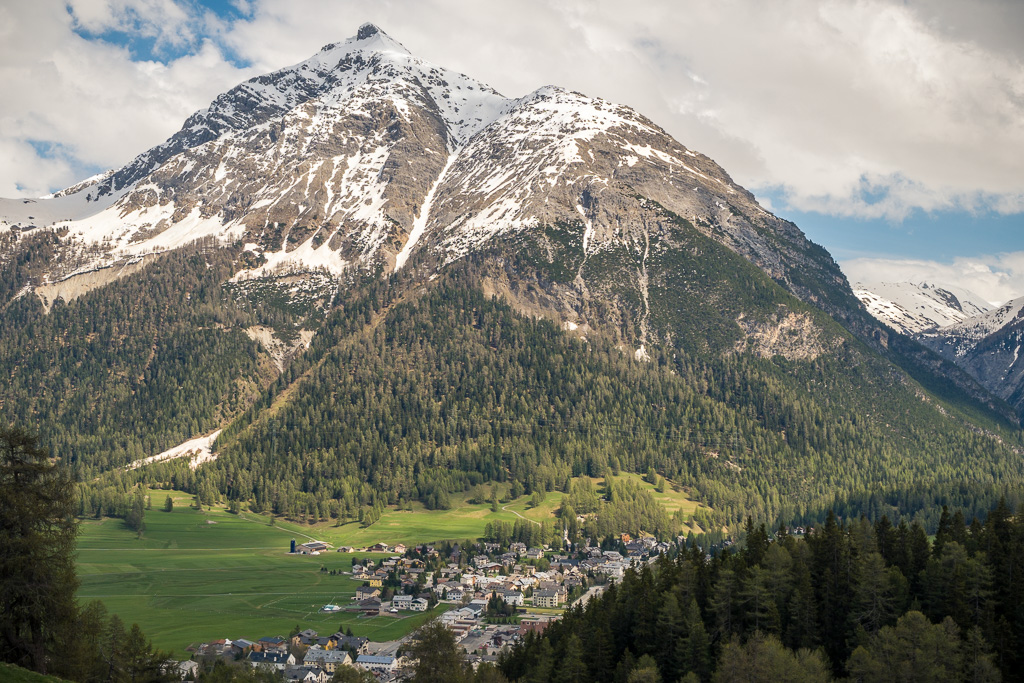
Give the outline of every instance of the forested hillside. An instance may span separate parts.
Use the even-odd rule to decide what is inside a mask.
[[[516,647],[500,666],[510,680],[542,683],[548,681],[739,681],[762,680],[827,681],[834,676],[867,683],[879,681],[991,681],[1024,679],[1019,644],[1024,636],[1024,585],[1017,575],[1024,564],[1024,523],[1002,502],[981,522],[966,525],[963,513],[943,511],[933,543],[918,524],[893,526],[886,516],[876,521],[839,522],[833,515],[804,539],[791,536],[784,529],[770,537],[763,526],[749,525],[744,550],[720,554],[708,561],[697,547],[633,573],[582,609],[573,610],[543,633]]]
[[[808,360],[761,358],[749,353],[690,355],[681,344],[652,346],[648,362],[622,350],[613,332],[596,331],[583,341],[544,319],[529,319],[476,287],[487,263],[471,260],[425,287],[414,287],[413,275],[381,282],[372,280],[347,291],[345,301],[325,322],[312,345],[253,406],[219,436],[219,460],[197,473],[197,486],[280,513],[354,516],[360,507],[415,500],[444,508],[448,494],[488,480],[521,482],[525,490],[563,488],[568,477],[584,474],[599,476],[609,467],[644,473],[652,469],[691,491],[713,511],[699,522],[706,528],[734,526],[748,515],[787,523],[820,520],[828,508],[900,515],[921,512],[930,527],[937,521],[937,501],[983,510],[1022,481],[1022,460],[1001,439],[966,428],[886,363],[846,335],[836,352]]]
[[[51,453],[74,467],[79,478],[88,479],[103,471],[149,456],[220,426],[247,407],[276,374],[269,357],[243,330],[256,323],[293,332],[295,324],[316,315],[315,305],[298,306],[288,297],[239,297],[236,287],[224,283],[238,269],[239,251],[201,244],[156,258],[143,270],[66,303],[59,298],[48,313],[34,294],[17,297],[0,309],[0,364],[8,378],[0,387],[0,419],[37,430]],[[9,264],[12,274],[21,271]]]
[[[587,303],[587,336],[521,313],[524,300],[566,281],[549,273],[561,257],[557,250],[544,256],[538,243],[467,258],[428,280],[415,265],[391,277],[354,273],[335,289],[285,277],[232,282],[245,254],[204,244],[158,257],[141,271],[45,311],[33,294],[12,299],[0,315],[0,365],[10,369],[11,380],[0,389],[4,420],[38,429],[45,444],[88,485],[81,512],[127,514],[134,481],[173,483],[206,499],[224,498],[295,517],[355,519],[363,511],[418,499],[429,507],[447,507],[449,495],[485,481],[518,481],[524,491],[563,489],[571,477],[617,469],[665,476],[711,509],[699,512],[697,524],[717,537],[747,517],[811,524],[832,507],[844,514],[914,515],[933,529],[940,502],[982,511],[1003,494],[1017,495],[1024,471],[1008,432],[993,421],[982,432],[952,405],[944,406],[821,312],[799,301],[746,261],[681,224],[679,236],[704,254],[699,260],[665,263],[655,279],[699,270],[701,279],[662,281],[643,321],[636,306],[614,288]],[[228,424],[215,445],[220,459],[194,472],[173,463],[125,473],[120,467]],[[793,315],[808,322],[797,332],[815,353],[770,356],[757,348],[763,341],[736,322]],[[273,331],[282,344],[295,342],[300,329],[318,329],[309,348],[278,369],[264,348],[245,333],[258,325]],[[518,288],[504,298],[483,293],[500,281]],[[739,304],[728,299],[730,280],[746,293]],[[646,325],[645,359],[632,353]]]
[[[452,494],[486,482],[516,482],[525,493],[568,487],[571,477],[620,469],[666,477],[704,505],[695,521],[714,538],[734,532],[745,517],[790,523],[817,523],[831,507],[843,514],[914,516],[933,529],[941,502],[979,511],[1024,485],[1020,426],[1011,409],[952,364],[876,322],[859,303],[834,258],[792,223],[771,214],[723,168],[629,107],[551,85],[511,100],[473,78],[427,63],[370,23],[349,39],[326,46],[307,60],[239,84],[188,119],[178,133],[113,172],[38,201],[4,202],[0,225],[0,367],[11,379],[0,388],[0,422],[27,426],[84,483],[80,513],[121,515],[138,508],[137,482],[171,484],[206,500],[221,499],[307,520],[371,518],[385,505],[449,506]],[[220,430],[213,462],[193,471],[180,462],[124,468]]]

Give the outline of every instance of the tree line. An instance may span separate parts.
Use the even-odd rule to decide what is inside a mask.
[[[164,668],[166,655],[155,650],[137,625],[127,626],[115,615],[108,615],[101,602],[80,605],[74,596],[79,585],[74,564],[76,531],[74,484],[67,469],[55,466],[48,452],[39,447],[35,437],[21,429],[0,427],[0,510],[0,660],[75,681],[107,681],[114,683],[133,681],[169,681],[174,679]]]
[[[1024,562],[1024,522],[1002,501],[980,522],[944,508],[933,542],[918,522],[893,524],[884,516],[873,524],[864,518],[846,522],[829,513],[824,524],[800,538],[781,528],[774,535],[748,521],[743,549],[710,555],[694,546],[627,575],[584,609],[572,609],[540,637],[529,637],[502,660],[501,670],[512,681],[746,681],[750,680],[953,681],[1023,680],[1024,676],[1019,645],[1024,634],[1024,584],[1018,577]]]

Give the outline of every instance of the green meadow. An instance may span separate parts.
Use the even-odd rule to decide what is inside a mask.
[[[188,645],[219,638],[250,638],[289,634],[296,625],[328,634],[345,627],[374,640],[390,640],[403,636],[432,614],[402,612],[400,617],[381,616],[368,618],[345,612],[326,614],[319,611],[324,604],[349,605],[359,582],[320,569],[349,570],[353,555],[326,553],[317,557],[287,555],[291,538],[306,540],[294,530],[232,515],[221,509],[198,511],[184,505],[188,498],[182,495],[182,504],[169,513],[156,509],[146,512],[146,531],[140,538],[116,519],[83,520],[80,530],[78,557],[81,601],[98,599],[127,623],[138,623],[158,648],[184,656]],[[168,492],[153,492],[162,500]]]
[[[670,515],[680,508],[689,519],[696,509],[701,506],[699,502],[692,500],[682,488],[666,481],[665,491],[661,493],[657,491],[655,486],[645,481],[642,475],[632,473],[622,472],[621,474],[613,477],[614,481],[630,480],[650,492],[654,499],[665,508]],[[596,487],[603,486],[604,477],[590,478]]]
[[[0,681],[7,683],[64,683],[64,679],[60,679],[52,676],[44,675],[7,663],[0,663]]]
[[[231,515],[223,507],[195,510],[189,493],[150,490],[152,509],[146,511],[144,534],[135,534],[118,519],[83,519],[80,526],[77,563],[81,584],[78,596],[84,601],[98,599],[127,623],[138,623],[158,648],[183,656],[188,645],[220,638],[257,638],[277,635],[286,636],[297,626],[328,634],[343,628],[380,642],[401,637],[447,607],[439,606],[431,613],[400,613],[400,617],[382,616],[367,618],[345,612],[326,614],[319,611],[324,604],[349,605],[359,582],[342,575],[330,575],[329,570],[350,570],[354,556],[381,558],[387,555],[325,553],[319,556],[289,556],[290,541],[323,540],[335,546],[367,547],[377,542],[414,544],[480,538],[488,521],[514,522],[521,516],[536,523],[553,520],[563,493],[549,492],[540,505],[532,508],[526,496],[492,511],[489,504],[473,505],[455,495],[450,510],[427,510],[415,504],[411,510],[388,509],[374,525],[364,528],[359,523],[303,525],[246,512]],[[697,505],[669,488],[660,498],[670,512],[679,506],[689,513]],[[168,494],[174,501],[174,511],[164,512],[162,508]]]

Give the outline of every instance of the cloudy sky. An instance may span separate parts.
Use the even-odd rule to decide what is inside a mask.
[[[373,22],[422,58],[469,74],[511,97],[552,83],[633,106],[692,148],[711,156],[773,211],[796,222],[812,239],[828,248],[853,280],[929,280],[960,285],[996,303],[1024,294],[1024,3],[1017,0],[661,0],[629,4],[616,0],[518,0],[510,3],[463,0],[0,0],[0,196],[38,196],[125,162],[176,131],[188,115],[243,79],[306,59],[325,44],[351,37],[362,22]]]

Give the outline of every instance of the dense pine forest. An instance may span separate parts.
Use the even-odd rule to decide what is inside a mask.
[[[222,283],[234,271],[237,251],[208,248],[199,244],[158,258],[141,273],[114,282],[67,303],[58,298],[48,313],[34,295],[16,297],[0,304],[0,366],[9,371],[9,380],[0,387],[0,404],[4,421],[37,429],[50,452],[72,466],[81,480],[88,480],[100,472],[125,465],[217,427],[250,404],[274,374],[267,359],[241,329],[259,323],[284,326],[297,316],[262,303],[257,311],[237,303]]]
[[[545,319],[529,319],[474,286],[482,266],[468,262],[427,289],[411,290],[400,281],[371,282],[346,293],[345,302],[325,321],[310,349],[296,360],[251,409],[231,424],[218,439],[219,460],[201,471],[196,485],[208,494],[236,499],[279,514],[353,517],[360,507],[420,500],[429,506],[446,507],[447,495],[485,481],[520,482],[525,494],[562,488],[573,475],[601,476],[607,468],[656,473],[689,490],[712,510],[704,527],[739,526],[747,515],[799,525],[823,519],[826,509],[898,517],[920,513],[927,528],[934,529],[942,502],[983,514],[1007,491],[1015,497],[1024,467],[1011,446],[945,415],[853,341],[810,362],[759,358],[746,354],[697,356],[671,344],[651,350],[651,362],[636,361],[612,335],[577,339]]]
[[[943,508],[933,542],[918,523],[893,525],[885,515],[873,524],[864,518],[849,522],[829,514],[824,524],[798,539],[783,528],[770,536],[764,526],[748,522],[744,549],[710,556],[695,546],[631,573],[584,609],[576,608],[538,637],[531,637],[506,656],[500,667],[510,680],[534,683],[669,681],[826,681],[835,678],[864,682],[899,681],[1024,681],[1020,647],[1024,633],[1024,584],[1018,576],[1024,564],[1024,522],[1002,501],[980,523],[976,518],[968,525],[963,514]]]

